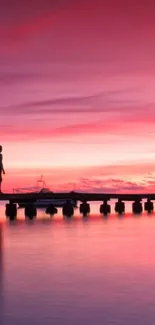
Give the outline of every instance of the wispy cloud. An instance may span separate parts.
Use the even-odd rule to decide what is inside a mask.
[[[61,190],[70,191],[74,189],[74,191],[85,192],[91,193],[89,192],[100,193],[144,193],[148,192],[150,193],[154,193],[155,187],[155,181],[151,183],[143,184],[130,181],[126,181],[122,179],[108,179],[102,180],[96,179],[82,178],[76,182],[72,182],[60,183],[56,185],[52,185],[52,189],[53,191],[57,191]]]
[[[2,132],[1,135],[1,139],[10,141],[21,140],[47,139],[49,140],[53,138],[65,138],[70,137],[70,139],[74,136],[81,137],[84,135],[88,136],[89,135],[100,135],[100,136],[104,135],[131,136],[131,124],[127,122],[129,121],[124,121],[122,126],[122,120],[117,120],[113,119],[112,121],[104,121],[96,120],[93,122],[86,123],[81,123],[67,124],[63,126],[53,126],[52,121],[41,125],[39,125],[39,121],[35,124],[27,122],[26,125],[21,125],[17,123],[17,125],[7,125],[1,128]],[[143,129],[144,125],[144,120],[143,123],[138,126],[136,122],[132,124],[132,130],[134,133],[132,136],[138,137],[141,135],[142,137],[144,133]],[[147,128],[148,133],[146,134],[145,138],[151,136],[149,132],[150,132],[150,125],[148,125]],[[146,124],[145,129],[146,131]]]
[[[47,169],[39,168],[16,168],[8,170],[9,178],[6,178],[5,183],[6,188],[10,188],[10,184],[14,183],[14,187],[25,187],[30,190],[36,188],[35,186],[38,179],[43,172],[44,175],[44,179],[47,183],[46,185],[54,191],[72,191],[70,190],[91,192],[93,191],[97,193],[105,192],[112,193],[120,193],[124,192],[128,193],[135,192],[133,193],[147,192],[154,193],[155,189],[155,173],[154,164],[137,162],[135,161],[133,164],[109,165],[93,167],[59,168],[45,168]]]
[[[139,101],[129,99],[130,94],[132,94],[135,89],[120,89],[118,90],[97,92],[93,94],[83,96],[83,95],[62,96],[60,97],[44,100],[33,101],[10,106],[0,107],[1,114],[5,115],[10,114],[17,114],[21,113],[27,115],[41,113],[45,114],[49,113],[53,114],[68,113],[87,113],[91,112],[93,113],[116,112],[120,111],[125,113],[125,105],[129,106],[133,105],[137,106]],[[128,98],[121,98],[126,95]],[[120,98],[117,99],[118,95]]]

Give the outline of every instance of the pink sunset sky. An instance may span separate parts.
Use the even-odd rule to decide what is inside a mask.
[[[155,188],[155,43],[155,21],[154,17],[155,7],[154,1],[94,0],[13,0],[2,0],[0,11],[0,127],[6,173],[3,188],[9,190],[17,186],[35,185],[41,173],[52,190],[65,190],[110,191],[139,192],[146,191],[153,192]]]

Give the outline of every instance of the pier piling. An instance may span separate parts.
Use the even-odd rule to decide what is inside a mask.
[[[62,210],[63,216],[70,218],[74,215],[74,208],[70,201],[68,199],[67,201],[63,206]]]
[[[143,210],[142,204],[140,199],[138,199],[134,201],[132,205],[132,210],[134,214],[141,214]]]
[[[104,214],[102,215],[107,216],[111,213],[111,208],[110,204],[106,203],[109,201],[105,200],[104,199],[103,204],[100,205],[100,214]]]
[[[80,212],[83,216],[84,217],[88,216],[88,215],[90,212],[90,204],[86,203],[88,202],[84,200],[80,205]]]
[[[52,204],[50,204],[46,209],[46,214],[50,214],[48,215],[53,216],[56,214],[57,214],[58,211],[56,207]]]
[[[125,212],[125,203],[120,199],[119,198],[115,205],[115,212],[119,214],[120,215],[124,214]]]
[[[25,208],[25,217],[29,218],[31,220],[35,217],[37,216],[37,210],[34,204],[32,203],[28,203],[28,204]]]
[[[149,199],[148,198],[144,205],[144,209],[147,213],[148,211],[148,215],[149,214],[153,213],[154,207],[153,202]]]
[[[15,220],[17,216],[17,205],[15,203],[9,202],[11,203],[6,204],[5,213],[6,217],[10,219],[11,220]]]

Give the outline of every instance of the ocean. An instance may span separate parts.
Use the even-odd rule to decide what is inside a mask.
[[[113,213],[106,219],[98,214],[98,205],[92,203],[92,212],[89,218],[82,218],[77,211],[74,218],[67,220],[62,217],[61,211],[52,219],[45,215],[44,211],[40,211],[37,220],[31,221],[25,220],[23,210],[18,211],[18,220],[14,222],[7,221],[4,214],[4,205],[0,206],[0,296],[0,325],[25,325],[29,324],[38,325],[81,325],[85,324],[94,325],[110,324],[119,325],[145,325],[154,325],[155,321],[155,227],[155,214],[149,215],[134,216],[128,211],[126,215],[119,217]]]

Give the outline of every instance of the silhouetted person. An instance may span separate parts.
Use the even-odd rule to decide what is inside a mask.
[[[3,149],[1,145],[0,146],[0,194],[1,192],[2,178],[2,174],[5,174],[5,171],[3,165],[3,158],[2,151]]]

